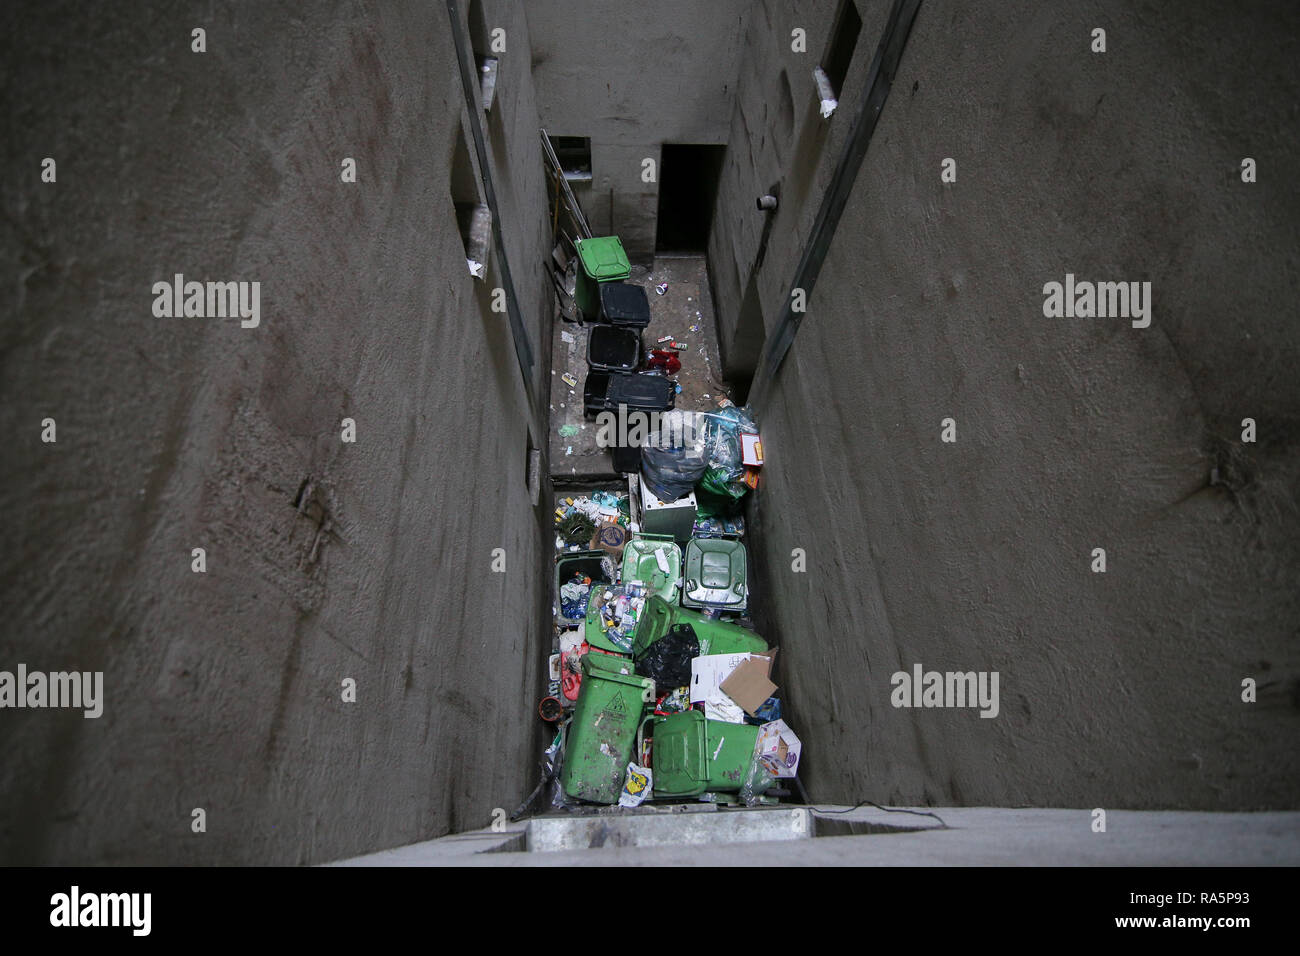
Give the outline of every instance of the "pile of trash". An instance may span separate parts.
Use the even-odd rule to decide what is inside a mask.
[[[747,806],[779,802],[798,769],[802,744],[782,717],[782,704],[773,675],[779,651],[752,628],[743,503],[759,485],[764,453],[753,413],[723,397],[707,412],[674,409],[685,344],[665,334],[647,350],[642,334],[652,320],[646,290],[628,281],[630,267],[618,237],[594,237],[575,241],[573,313],[590,327],[582,405],[587,418],[609,411],[654,423],[636,439],[632,423],[611,446],[615,471],[627,476],[627,486],[560,498],[555,511],[554,637],[546,691],[538,713],[556,729],[543,758],[543,781],[518,813],[541,808],[637,807],[646,802],[702,801]],[[576,389],[577,377],[566,371],[565,384]]]
[[[758,429],[751,413],[723,399],[717,412],[674,412],[680,431],[645,445],[640,474],[629,477],[627,491],[604,490],[560,499],[556,511],[555,635],[547,695],[538,712],[557,729],[543,759],[544,779],[529,804],[541,796],[552,809],[595,805],[635,807],[645,802],[705,801],[748,806],[778,802],[798,770],[801,742],[785,721],[773,671],[779,651],[753,630],[748,614],[750,591],[741,501],[757,484],[763,461]]]

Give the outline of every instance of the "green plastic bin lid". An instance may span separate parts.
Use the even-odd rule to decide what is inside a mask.
[[[670,603],[676,603],[682,568],[682,557],[680,549],[670,536],[638,535],[625,545],[622,569],[623,582],[642,581],[649,592]],[[661,568],[655,553],[664,552],[668,570],[666,574]]]
[[[627,278],[630,273],[630,264],[619,237],[611,236],[580,240],[576,243],[580,260],[584,270],[588,276],[600,282]]]
[[[635,677],[634,662],[630,657],[592,650],[582,656],[581,661],[585,663],[585,673],[592,673],[599,671],[602,677]]]
[[[649,683],[651,679],[635,674],[630,658],[617,658],[611,655],[593,655],[589,653],[580,658],[586,676],[594,675],[602,679],[641,688]],[[625,665],[628,673],[620,673],[619,665]],[[595,658],[606,658],[596,662]]]
[[[664,636],[677,624],[691,624],[699,642],[701,654],[762,653],[770,648],[760,635],[735,623],[705,618],[701,612],[672,605],[656,595],[648,597],[634,636],[633,657],[640,660],[653,644]]]
[[[683,592],[683,601],[685,605],[743,609],[747,603],[747,566],[745,549],[740,541],[721,538],[693,538],[686,547]]]

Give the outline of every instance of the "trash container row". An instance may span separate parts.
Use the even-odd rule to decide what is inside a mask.
[[[563,649],[564,701],[561,705],[556,805],[589,804],[635,806],[642,800],[728,799],[745,803],[757,802],[778,777],[793,776],[798,764],[798,741],[780,719],[780,703],[768,677],[775,653],[763,637],[739,621],[750,605],[748,556],[741,535],[745,524],[734,511],[702,510],[717,486],[734,497],[746,493],[738,484],[739,465],[735,461],[671,501],[660,501],[642,485],[621,496],[615,510],[628,535],[616,541],[596,535],[587,548],[557,540],[557,640]],[[643,348],[640,332],[651,320],[645,290],[625,282],[630,268],[617,236],[580,241],[576,300],[583,319],[593,322],[587,346],[588,375],[582,391],[587,416],[624,407],[647,412],[672,410],[677,389],[666,375],[637,373]],[[711,417],[736,416],[756,433],[757,427],[722,401],[724,412]],[[592,508],[568,498],[556,519],[571,518],[572,507]],[[586,605],[563,599],[566,586],[570,597],[583,592]],[[642,471],[639,461],[625,470]]]

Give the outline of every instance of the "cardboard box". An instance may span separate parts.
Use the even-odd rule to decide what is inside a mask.
[[[796,776],[801,750],[801,743],[799,739],[782,719],[761,725],[756,743],[756,754],[761,765],[772,776],[780,778],[791,778]]]
[[[613,556],[620,561],[630,533],[626,529],[614,522],[599,522],[596,527],[596,531],[590,544],[590,550],[601,550]]]
[[[741,432],[740,436],[742,457],[742,463],[747,466],[758,467],[764,463],[764,459],[761,440],[758,434]]]
[[[777,650],[773,649],[765,655],[752,654],[749,659],[739,664],[720,684],[720,689],[739,705],[749,716],[756,716],[756,712],[767,700],[778,687],[770,679],[771,669]]]
[[[692,704],[703,702],[706,718],[733,723],[744,723],[744,712],[727,694],[721,691],[721,685],[738,667],[753,655],[746,653],[723,655],[702,655],[692,660],[692,671],[690,689],[690,697]]]

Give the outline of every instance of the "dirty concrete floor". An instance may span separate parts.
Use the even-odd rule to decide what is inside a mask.
[[[678,354],[683,367],[675,378],[681,389],[674,407],[686,410],[714,410],[718,399],[729,393],[722,384],[716,329],[704,255],[656,257],[652,270],[633,265],[629,282],[646,288],[652,318],[642,337],[643,351],[659,347],[657,339],[668,336],[688,346]],[[560,480],[614,478],[611,452],[596,445],[598,426],[583,416],[583,389],[587,372],[586,356],[589,324],[557,321],[552,346],[552,380],[549,434],[552,477]],[[562,379],[567,371],[577,382],[570,388]],[[665,295],[656,294],[655,285],[668,283]]]

